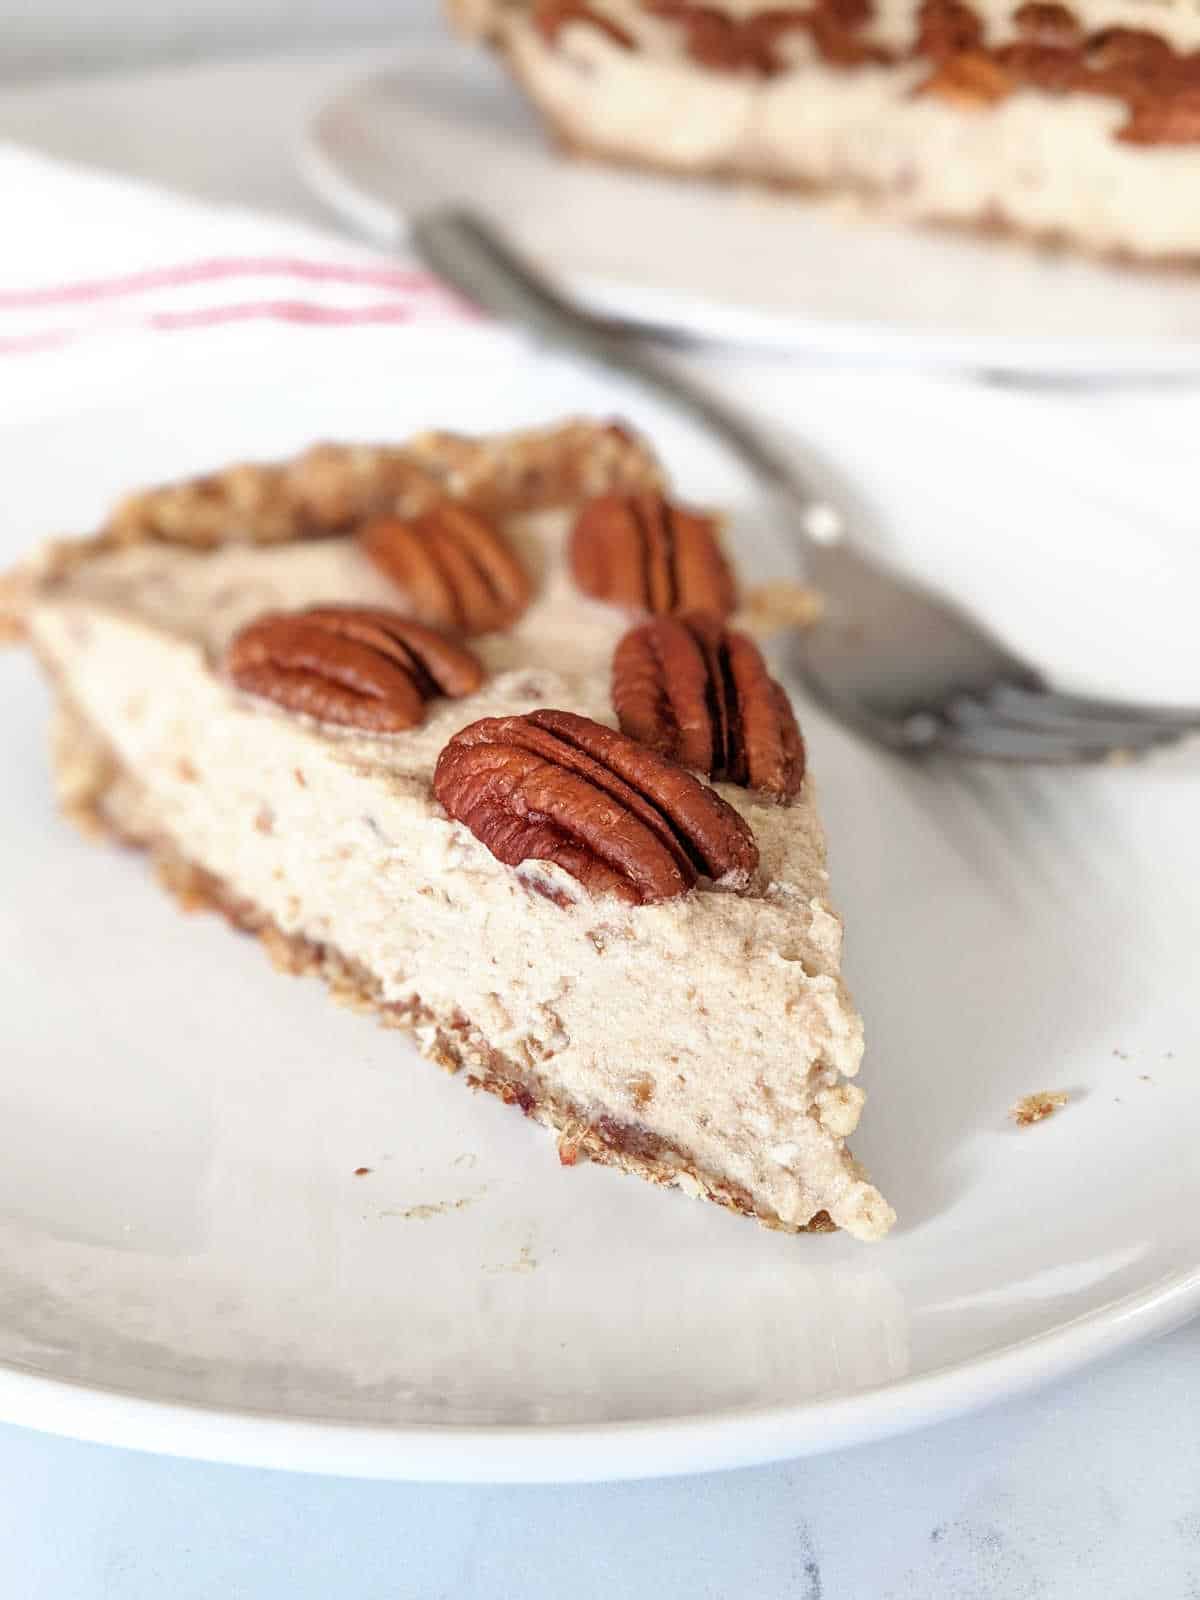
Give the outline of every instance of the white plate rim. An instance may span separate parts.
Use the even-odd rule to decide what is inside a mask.
[[[379,1480],[458,1483],[565,1483],[643,1479],[753,1466],[836,1450],[924,1427],[1036,1390],[1142,1341],[1170,1332],[1200,1312],[1199,1265],[1168,1275],[1154,1288],[1122,1298],[1049,1331],[1010,1344],[983,1356],[829,1400],[623,1422],[515,1425],[345,1423],[144,1397],[113,1388],[43,1375],[10,1363],[0,1363],[0,1420],[78,1440],[219,1463]]]
[[[454,1424],[335,1421],[295,1410],[249,1409],[146,1395],[134,1387],[51,1375],[26,1362],[0,1360],[0,1420],[102,1443],[223,1462],[381,1479],[457,1482],[573,1482],[661,1476],[742,1466],[833,1450],[931,1424],[1039,1387],[1143,1339],[1168,1331],[1200,1310],[1200,1258],[1190,1249],[1154,1281],[1042,1332],[995,1346],[970,1359],[944,1362],[915,1376],[810,1401],[681,1412],[622,1422]]]

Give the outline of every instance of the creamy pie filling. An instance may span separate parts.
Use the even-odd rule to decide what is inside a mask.
[[[473,641],[490,674],[481,692],[464,701],[432,701],[425,725],[400,735],[370,736],[320,726],[240,694],[218,670],[223,648],[239,625],[265,610],[331,601],[397,605],[401,596],[346,539],[261,548],[235,544],[207,554],[152,543],[93,557],[39,599],[27,620],[36,647],[139,786],[145,826],[250,901],[285,933],[330,946],[376,978],[385,1002],[403,1004],[415,996],[439,1017],[465,1016],[492,1048],[556,1082],[573,1104],[628,1122],[685,1153],[698,1170],[745,1189],[758,1209],[795,1228],[822,1211],[862,1239],[883,1235],[894,1215],[844,1147],[859,1117],[862,1027],[839,978],[841,926],[828,904],[823,840],[810,785],[786,808],[725,784],[719,790],[750,822],[761,850],[761,882],[745,897],[712,886],[675,901],[636,907],[588,896],[554,866],[503,867],[465,828],[447,819],[430,791],[432,767],[448,736],[474,718],[555,706],[612,723],[607,666],[627,619],[574,593],[560,560],[566,517],[546,512],[511,523],[508,531],[542,579],[538,599],[514,630]]]

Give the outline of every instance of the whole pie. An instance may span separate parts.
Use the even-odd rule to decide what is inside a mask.
[[[785,1230],[839,1226],[866,1240],[886,1233],[894,1214],[845,1147],[861,1111],[862,1027],[840,979],[841,925],[828,903],[824,843],[796,716],[744,623],[738,575],[716,518],[669,495],[652,453],[623,427],[579,422],[540,432],[478,440],[438,433],[399,447],[319,446],[284,464],[243,466],[129,498],[93,537],[49,545],[6,583],[5,610],[42,662],[59,699],[52,741],[61,802],[76,820],[147,848],[173,891],[259,934],[281,968],[323,975],[336,995],[409,1030],[426,1056],[554,1130],[560,1162],[599,1161],[718,1202]]]
[[[1093,252],[1160,260],[1200,258],[1200,12],[1190,0],[813,0],[802,6],[764,4],[759,0],[448,0],[459,27],[494,45],[562,145],[578,152],[681,173],[712,175],[862,196],[901,217],[1002,228],[1070,242]]]

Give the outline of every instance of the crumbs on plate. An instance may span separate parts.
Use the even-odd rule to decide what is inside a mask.
[[[1023,1096],[1010,1109],[1010,1115],[1019,1127],[1026,1127],[1050,1117],[1067,1103],[1070,1097],[1068,1091],[1040,1091]]]
[[[809,586],[786,580],[777,580],[750,588],[745,594],[738,620],[740,625],[760,639],[767,639],[790,628],[811,626],[822,615],[824,604],[821,595]]]

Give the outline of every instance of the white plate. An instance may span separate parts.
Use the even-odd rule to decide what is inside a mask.
[[[849,977],[869,1025],[868,1104],[857,1148],[901,1214],[886,1243],[771,1234],[726,1213],[598,1169],[561,1170],[543,1132],[421,1062],[400,1037],[333,1006],[318,985],[276,976],[257,947],[210,917],[183,918],[133,854],[84,844],[54,815],[42,749],[45,698],[29,660],[0,658],[5,724],[0,845],[0,1417],[97,1439],[239,1461],[409,1478],[562,1479],[688,1471],[823,1449],[925,1422],[1037,1383],[1184,1317],[1200,1304],[1200,1098],[1195,1014],[1200,763],[1186,751],[1137,769],[932,776],[869,752],[802,707],[833,845],[834,888],[849,925]],[[1198,563],[1188,498],[1170,491],[1169,465],[1188,483],[1190,420],[1157,431],[1155,490],[1127,499],[1105,418],[945,383],[792,380],[788,408],[798,428],[846,463],[904,548],[1005,626],[1099,687],[1200,698],[1194,615]],[[119,486],[248,453],[272,455],[320,435],[380,437],[431,424],[494,427],[583,409],[624,411],[651,427],[688,491],[751,511],[741,484],[692,436],[615,388],[539,361],[502,335],[368,331],[280,337],[248,354],[241,329],[180,341],[135,376],[101,363],[69,415],[7,427],[0,558],[47,530],[87,525]],[[1052,1121],[1018,1131],[1007,1108],[1028,1091],[1062,1087],[1073,1097]],[[762,571],[771,553],[739,533],[742,563]],[[1043,517],[1066,520],[1057,543],[1045,540]]]
[[[1028,249],[1020,244],[915,230],[853,215],[844,206],[616,170],[567,160],[552,148],[512,83],[481,53],[451,43],[411,48],[391,72],[355,84],[313,119],[301,161],[309,180],[336,210],[382,239],[391,236],[397,214],[448,201],[466,202],[498,217],[527,252],[599,307],[647,324],[669,326],[707,339],[797,349],[826,358],[1081,376],[1200,373],[1200,275],[1136,271]]]

